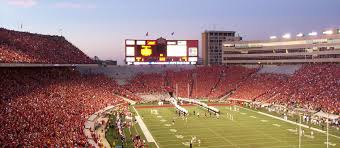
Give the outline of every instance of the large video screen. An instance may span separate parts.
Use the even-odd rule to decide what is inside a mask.
[[[177,45],[168,45],[167,48],[167,56],[170,57],[186,57],[187,55],[187,46]]]
[[[155,40],[125,40],[125,53],[126,57],[125,59],[127,64],[196,64],[198,57],[198,40],[166,40],[162,38]]]

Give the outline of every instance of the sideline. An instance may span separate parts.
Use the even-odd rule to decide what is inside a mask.
[[[143,121],[140,116],[138,112],[135,108],[133,105],[133,107],[134,109],[137,114],[137,116],[135,116],[135,118],[137,121],[142,131],[146,138],[147,142],[151,143],[150,142],[156,143],[154,144],[158,147],[156,148],[159,148],[159,146],[155,140],[154,139],[152,135]]]
[[[270,117],[283,121],[293,124],[301,126],[305,128],[308,128],[315,131],[326,134],[326,131],[321,130],[313,127],[309,128],[309,126],[302,124],[294,122],[289,120],[285,120],[279,117],[265,113],[259,111],[255,111],[247,108],[241,107],[242,108],[249,111],[256,112],[256,113]],[[335,135],[330,134],[328,135],[339,139],[340,139],[340,137]]]
[[[83,132],[86,137],[89,144],[94,147],[99,148],[99,146],[97,142],[93,139],[91,130],[92,131],[98,135],[100,135],[100,140],[103,144],[106,147],[110,147],[109,143],[107,141],[105,136],[105,132],[100,131],[103,129],[104,131],[104,127],[102,125],[99,129],[95,130],[95,125],[96,121],[103,120],[108,120],[108,118],[104,118],[103,115],[104,114],[111,111],[111,110],[115,108],[115,106],[120,105],[118,104],[116,105],[108,106],[103,109],[100,110],[89,116],[84,125]],[[105,123],[107,123],[106,121]]]

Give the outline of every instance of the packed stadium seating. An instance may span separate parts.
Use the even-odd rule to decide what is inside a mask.
[[[178,91],[177,97],[188,97],[189,94],[190,96],[190,91],[192,87],[193,81],[193,76],[192,78],[193,72],[193,70],[183,70],[179,71],[167,71],[166,74],[168,84],[174,92]],[[188,86],[189,88],[189,93],[188,90]],[[176,88],[177,86],[177,90]]]
[[[73,45],[69,42],[63,37],[59,36],[55,36],[35,34],[26,32],[21,32],[0,28],[0,63],[36,63],[43,64],[93,64],[94,62],[80,50]]]
[[[303,65],[262,67],[232,66],[148,66],[116,67],[112,69],[96,69],[92,70],[67,67],[26,67],[0,68],[0,147],[84,147],[89,146],[83,131],[84,123],[88,117],[97,111],[111,105],[115,105],[124,102],[118,95],[139,102],[146,100],[153,100],[154,97],[169,98],[171,92],[180,97],[218,99],[224,97],[262,102],[303,108],[313,110],[321,110],[325,112],[336,114],[340,114],[340,64],[307,64]],[[62,37],[19,32],[0,28],[0,63],[20,63],[67,64],[91,64],[92,60]],[[125,85],[121,85],[111,78],[127,80]]]
[[[163,75],[156,73],[152,73],[148,74],[140,74],[135,77],[131,80],[130,79],[129,85],[126,86],[126,89],[132,91],[130,92],[139,93],[146,93],[144,92],[153,93],[157,92],[160,93],[165,92],[165,78]]]
[[[211,67],[199,67],[196,69],[195,70],[193,74],[193,83],[191,97],[196,98],[204,97],[208,97],[208,96],[219,81],[222,74],[223,67],[217,66],[213,66]]]
[[[309,64],[305,65],[276,67],[274,69],[259,67],[259,68],[239,66],[214,66],[198,67],[194,69],[188,69],[177,71],[167,71],[165,75],[165,85],[171,87],[173,92],[176,93],[176,83],[178,88],[178,92],[177,96],[184,97],[188,97],[188,86],[189,88],[189,98],[203,98],[214,99],[222,97],[226,95],[230,98],[257,101],[269,103],[274,103],[282,105],[292,105],[304,108],[316,110],[322,110],[327,112],[336,113],[340,112],[340,102],[339,97],[340,83],[339,66],[335,64]],[[151,77],[140,73],[134,80],[129,82],[134,84],[128,85],[130,90],[136,90],[141,89],[143,93],[153,93],[159,91],[155,84],[160,79],[164,80],[161,74],[154,75]],[[145,79],[151,79],[150,83],[138,84]],[[158,86],[163,86],[163,82]]]
[[[286,81],[282,83],[282,87],[276,87],[272,89],[269,93],[273,94],[273,97],[267,102],[285,105],[293,105],[309,109],[320,110],[332,113],[340,113],[340,92],[339,94],[340,86],[340,74],[339,76],[340,68],[337,64],[312,64],[310,65],[305,65]]]
[[[244,81],[237,87],[235,93],[234,93],[228,97],[233,98],[250,100],[253,100],[258,97],[265,93],[271,89],[276,86],[280,86],[286,80],[286,76],[282,75],[272,74],[254,74],[250,76]]]
[[[218,98],[228,94],[229,93],[234,90],[235,90],[238,84],[248,77],[248,76],[257,71],[257,69],[255,68],[247,68],[240,66],[228,66],[230,67],[225,67],[225,68],[222,72],[221,79],[220,77],[220,82],[217,84],[215,88],[213,88],[212,92],[209,96],[209,98]]]
[[[14,147],[21,146],[34,147],[38,146],[59,147],[63,146],[70,147],[87,145],[87,142],[82,131],[84,123],[88,116],[101,109],[107,106],[116,104],[123,101],[112,94],[117,85],[109,79],[101,75],[89,76],[82,76],[77,72],[67,68],[1,68],[0,71],[1,82],[0,91],[1,96],[0,103],[0,147]]]

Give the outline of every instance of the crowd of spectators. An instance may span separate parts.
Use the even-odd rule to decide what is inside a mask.
[[[335,64],[312,64],[310,65],[305,65],[286,81],[282,83],[282,87],[275,87],[269,92],[275,95],[271,98],[268,98],[270,103],[274,103],[284,105],[292,105],[308,109],[317,110],[322,110],[326,112],[335,113],[340,113],[340,73],[340,67]]]
[[[222,73],[223,67],[219,66],[211,66],[209,67],[199,67],[194,70],[193,77],[194,82],[192,88],[192,93],[191,97],[195,98],[204,97],[208,97],[208,96],[211,92],[213,88],[215,88],[221,77]]]
[[[166,71],[166,77],[168,86],[169,86],[174,93],[177,93],[176,96],[181,97],[189,97],[191,93],[193,82],[193,70],[181,70],[179,71]],[[189,93],[188,91],[189,89]]]
[[[88,146],[86,139],[83,133],[84,122],[90,115],[103,108],[123,102],[117,95],[123,96],[136,101],[142,101],[141,97],[137,96],[138,92],[149,93],[161,93],[166,94],[170,91],[176,93],[176,85],[178,92],[177,96],[188,97],[188,85],[189,87],[189,98],[197,98],[201,97],[218,98],[230,92],[230,98],[253,100],[286,106],[303,108],[311,110],[321,110],[325,112],[336,114],[340,114],[340,66],[335,64],[305,64],[292,75],[257,73],[258,69],[238,66],[210,66],[193,69],[176,71],[168,71],[163,74],[140,74],[127,85],[121,87],[113,80],[103,75],[83,75],[71,68],[1,68],[0,75],[0,147],[15,147],[19,146],[36,147],[44,146],[51,147],[61,147]]]
[[[254,74],[250,76],[246,79],[247,80],[241,82],[234,93],[229,96],[231,98],[243,99],[248,100],[254,100],[267,92],[273,88],[273,87],[282,85],[286,80],[288,76],[276,74]]]
[[[110,79],[101,75],[83,76],[72,69],[66,68],[0,68],[0,74],[1,79],[0,88],[0,147],[40,147],[44,146],[51,147],[73,147],[78,146],[83,147],[88,145],[86,138],[83,133],[84,123],[89,116],[99,110],[111,105],[114,105],[123,102],[112,93],[117,85]]]
[[[134,93],[146,93],[144,92],[151,93],[161,93],[166,91],[165,86],[165,79],[164,75],[157,73],[151,73],[147,74],[140,74],[135,77],[131,80],[129,81],[128,85],[125,86],[126,89]]]
[[[128,89],[137,92],[149,93],[170,91],[180,97],[217,99],[229,94],[229,98],[241,99],[286,105],[292,105],[303,108],[317,110],[321,110],[332,113],[340,113],[340,67],[335,64],[305,64],[293,74],[283,74],[257,73],[260,68],[248,68],[241,66],[212,66],[198,67],[194,69],[181,70],[177,71],[166,71],[165,76],[161,74],[139,75],[130,82],[136,84],[130,84]],[[164,86],[172,89],[162,89]],[[158,81],[162,82],[156,87]]]
[[[0,63],[20,63],[59,64],[92,64],[95,62],[92,60],[80,50],[69,42],[62,36],[56,36],[36,34],[26,32],[22,32],[16,31],[0,28]]]
[[[139,97],[143,99],[141,100],[146,103],[151,102],[158,102],[160,100],[166,100],[170,98],[171,97],[169,93],[167,92],[163,92],[165,93],[148,93],[138,94]]]
[[[239,83],[245,80],[258,69],[254,68],[247,68],[240,66],[229,66],[222,69],[222,73],[220,79],[220,80],[216,85],[216,87],[212,89],[212,91],[209,95],[208,97],[211,98],[218,98],[222,97],[226,95],[232,91],[235,90]]]

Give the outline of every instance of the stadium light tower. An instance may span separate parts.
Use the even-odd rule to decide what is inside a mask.
[[[319,34],[316,32],[311,32],[307,34],[310,36],[317,36]]]
[[[270,39],[277,39],[277,36],[270,36]]]
[[[295,36],[299,37],[303,37],[305,35],[303,33],[299,33]]]
[[[330,35],[334,33],[333,30],[326,30],[328,31],[324,31],[323,34],[328,35]]]
[[[291,34],[289,33],[287,33],[283,35],[282,38],[286,39],[290,39],[291,38]]]

